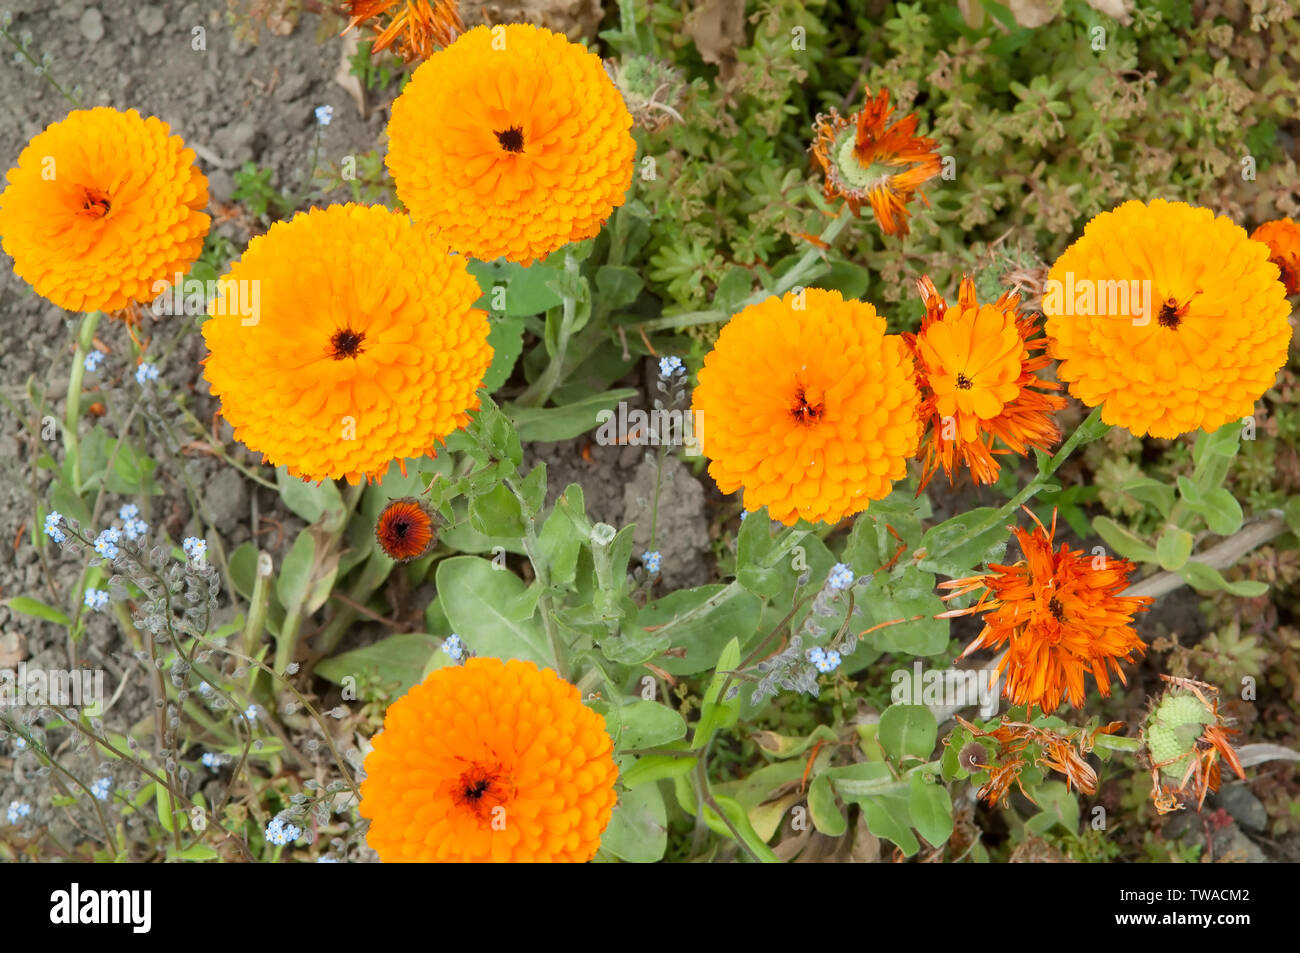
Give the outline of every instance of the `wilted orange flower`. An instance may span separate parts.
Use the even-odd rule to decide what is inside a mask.
[[[919,117],[911,113],[891,125],[887,125],[892,112],[888,90],[882,90],[872,99],[869,89],[863,110],[844,119],[832,107],[829,116],[819,115],[814,128],[816,136],[812,149],[814,157],[825,172],[824,195],[829,202],[838,196],[846,201],[854,215],[858,215],[862,204],[870,203],[881,229],[887,234],[905,236],[909,233],[907,205],[921,184],[939,174],[941,165],[936,140],[915,136]]]
[[[1218,708],[1218,689],[1204,682],[1161,674],[1161,678],[1171,684],[1150,712],[1143,732],[1153,783],[1152,798],[1158,813],[1163,814],[1179,809],[1194,799],[1199,811],[1208,792],[1219,790],[1221,779],[1220,759],[1224,762],[1244,781],[1245,775],[1241,762],[1228,737],[1237,731],[1228,727]]]
[[[372,739],[373,748],[365,761],[359,812],[371,821],[367,840],[385,862],[585,862],[595,854],[615,803],[613,746],[601,716],[582,704],[578,690],[551,671],[526,661],[471,657],[464,665],[437,669],[387,709],[383,731]]]
[[[1103,696],[1110,694],[1109,666],[1122,683],[1127,683],[1118,663],[1146,650],[1133,627],[1133,613],[1145,610],[1152,598],[1120,596],[1134,565],[1126,560],[1070,550],[1067,543],[1053,551],[1056,513],[1048,530],[1027,507],[1038,528],[1032,531],[1013,528],[1024,558],[1014,565],[990,565],[989,573],[940,583],[940,588],[955,590],[944,599],[983,589],[979,600],[970,607],[943,613],[944,618],[985,612],[985,628],[962,654],[963,658],[980,649],[1009,646],[997,670],[1006,677],[1003,693],[1015,705],[1037,706],[1046,715],[1056,710],[1065,696],[1076,709],[1085,701],[1084,675],[1091,671]]]
[[[375,534],[380,546],[389,557],[400,562],[404,562],[419,558],[427,554],[435,544],[437,537],[433,514],[425,504],[413,497],[404,497],[390,501],[380,515],[376,523]]]
[[[371,26],[376,36],[371,48],[372,55],[390,47],[407,62],[426,59],[438,49],[448,46],[464,29],[456,0],[346,0],[347,14],[350,18],[344,33],[361,23],[373,19]],[[389,16],[394,7],[400,8]]]
[[[209,349],[204,373],[239,441],[304,479],[379,477],[392,462],[434,453],[435,445],[468,421],[468,412],[478,406],[477,391],[492,357],[486,314],[472,307],[482,292],[460,256],[450,255],[442,242],[389,209],[348,204],[303,212],[254,239],[220,284],[202,331]]]
[[[1148,205],[1132,200],[1089,221],[1082,236],[1052,266],[1043,298],[1050,353],[1061,361],[1057,375],[1069,384],[1070,392],[1089,406],[1102,406],[1102,421],[1128,428],[1133,434],[1169,438],[1201,428],[1210,431],[1252,413],[1254,402],[1272,385],[1286,358],[1291,332],[1286,294],[1264,243],[1249,240],[1241,227],[1207,209],[1156,199]]]
[[[1037,335],[1036,317],[1019,315],[1019,294],[1005,293],[992,304],[978,305],[974,281],[966,276],[961,283],[957,308],[949,308],[927,276],[917,282],[928,311],[917,334],[903,334],[917,358],[917,373],[923,400],[920,417],[931,424],[918,454],[925,462],[918,494],[940,466],[952,481],[957,465],[966,465],[977,483],[994,484],[1000,469],[993,455],[1013,452],[1024,455],[1031,446],[1047,451],[1061,438],[1052,414],[1067,402],[1052,392],[1061,386],[1036,376],[1051,361],[1043,352],[1047,339]],[[995,439],[1004,446],[995,448]]]
[[[1250,236],[1252,240],[1266,244],[1270,252],[1269,260],[1279,267],[1281,280],[1285,287],[1288,295],[1300,294],[1300,225],[1288,217],[1261,224]]]
[[[615,207],[623,204],[631,180],[635,145],[630,133],[632,118],[597,55],[559,34],[526,24],[511,24],[501,28],[475,27],[420,66],[392,107],[387,160],[399,197],[419,224],[440,230],[453,249],[486,261],[503,257],[527,265],[567,244],[596,235]]]
[[[703,453],[710,459],[709,471],[724,494],[744,488],[744,503],[750,511],[766,505],[770,517],[789,525],[800,519],[832,522],[866,509],[870,501],[889,495],[892,482],[903,477],[919,438],[918,399],[911,356],[902,337],[886,334],[886,323],[869,303],[843,299],[838,292],[811,288],[748,306],[727,323],[706,359],[691,401]]]
[[[0,233],[5,251],[14,258],[14,270],[40,294],[58,306],[73,311],[119,311],[132,302],[150,302],[173,283],[178,273],[185,273],[200,254],[211,220],[201,211],[208,202],[207,180],[195,164],[195,154],[159,119],[102,107],[74,111],[33,138],[8,173],[8,184],[0,198]]]

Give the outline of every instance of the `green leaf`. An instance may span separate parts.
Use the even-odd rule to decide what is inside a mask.
[[[922,656],[937,655],[948,647],[950,620],[934,618],[947,608],[934,590],[934,576],[922,571],[912,564],[907,564],[896,576],[876,575],[856,600],[862,615],[855,614],[852,624],[859,633],[872,626],[900,619],[909,620],[877,630],[870,637],[876,650]]]
[[[492,264],[470,259],[467,264],[469,270],[478,281],[485,296],[479,300],[478,306],[490,309],[495,298],[504,298],[504,308],[499,312],[507,317],[522,317],[542,313],[562,303],[562,297],[552,286],[562,275],[555,267],[539,262],[527,267],[511,262]],[[492,290],[499,285],[504,285],[504,294],[495,297]]]
[[[11,609],[17,612],[66,626],[71,625],[71,619],[64,613],[36,599],[25,596],[15,596],[6,600],[5,604]]]
[[[228,567],[231,584],[237,594],[247,601],[251,599],[256,580],[259,551],[254,544],[247,542],[241,544],[233,550],[228,559]]]
[[[1164,482],[1148,477],[1141,477],[1125,481],[1119,488],[1121,493],[1125,493],[1144,503],[1154,506],[1163,518],[1168,516],[1175,502],[1176,495],[1174,489]]]
[[[869,830],[876,836],[893,842],[905,856],[911,856],[919,850],[919,844],[911,829],[911,820],[908,798],[895,795],[881,795],[872,797],[864,797],[856,801],[860,806]]]
[[[920,835],[934,848],[946,843],[953,830],[952,802],[948,792],[942,784],[927,782],[921,771],[912,774],[909,780],[909,808],[912,824]]]
[[[522,504],[525,517],[533,517],[539,512],[544,504],[547,487],[547,471],[545,462],[539,462],[529,472],[520,487],[520,494],[523,498]]]
[[[544,522],[538,535],[539,547],[550,570],[550,579],[553,586],[566,587],[574,583],[578,557],[583,543],[574,527],[572,520],[558,502]]]
[[[756,595],[737,585],[710,584],[692,589],[675,591],[646,605],[636,616],[635,625],[641,628],[656,626],[654,634],[665,639],[664,649],[670,646],[686,649],[683,657],[664,657],[657,664],[672,675],[691,675],[712,668],[729,639],[736,638],[745,644],[757,629],[762,610],[762,602]]]
[[[981,507],[967,512],[934,526],[923,535],[920,545],[926,555],[917,564],[924,571],[956,578],[968,575],[973,568],[980,567],[986,562],[1000,560],[1005,553],[1009,535],[1005,520],[997,518],[999,511],[991,507]]]
[[[488,341],[493,353],[492,361],[484,377],[483,386],[489,394],[495,393],[509,379],[522,352],[525,323],[521,317],[502,317],[490,319]]]
[[[495,537],[523,537],[524,528],[519,500],[503,483],[498,483],[489,491],[471,498],[468,505],[469,524],[474,530],[486,536]]]
[[[1261,581],[1249,580],[1229,582],[1215,569],[1201,562],[1189,561],[1177,570],[1178,574],[1192,586],[1200,590],[1222,590],[1241,597],[1250,598],[1258,597],[1268,591],[1268,584]]]
[[[843,835],[847,829],[847,820],[837,804],[830,778],[825,774],[820,774],[812,781],[808,791],[808,807],[810,816],[816,829],[824,835],[835,837]]]
[[[870,279],[870,272],[862,266],[846,261],[831,261],[829,273],[810,283],[817,287],[839,291],[845,299],[860,299],[866,293]]]
[[[750,295],[754,282],[752,273],[740,266],[734,265],[728,268],[719,281],[714,294],[713,307],[730,314],[737,309],[743,300]]]
[[[1194,512],[1206,519],[1207,526],[1213,532],[1220,535],[1231,535],[1239,530],[1244,520],[1244,515],[1241,506],[1231,492],[1222,486],[1205,491],[1185,476],[1178,476],[1179,491],[1186,506]]]
[[[642,784],[632,790],[622,791],[601,840],[601,848],[628,862],[641,863],[654,863],[662,858],[667,846],[667,817],[662,795],[657,785]]]
[[[1184,565],[1190,556],[1194,540],[1191,533],[1177,526],[1170,524],[1165,527],[1157,541],[1156,551],[1158,563],[1166,570],[1173,571]]]
[[[312,484],[292,475],[282,466],[277,468],[276,477],[281,499],[289,510],[309,524],[315,524],[327,513],[340,518],[345,506],[340,493],[333,480],[325,480]]]
[[[657,702],[641,699],[637,699],[618,706],[610,705],[604,713],[607,729],[619,750],[657,747],[684,738],[687,731],[686,723],[677,711]]]
[[[1097,516],[1093,521],[1093,525],[1097,532],[1110,548],[1123,557],[1136,562],[1153,563],[1158,561],[1156,551],[1135,534],[1108,517]]]
[[[705,746],[717,730],[727,727],[735,721],[739,714],[740,702],[739,696],[729,699],[719,699],[723,684],[728,681],[728,673],[736,668],[740,661],[740,642],[734,638],[729,641],[718,659],[715,673],[702,701],[700,717],[693,737],[692,748],[697,751]],[[731,682],[733,689],[738,683],[732,678]]]
[[[436,572],[436,587],[448,621],[469,648],[481,655],[506,659],[519,657],[553,669],[556,663],[540,620],[535,617],[524,620],[511,619],[501,610],[524,592],[525,584],[509,570],[496,570],[490,561],[471,556],[460,556],[440,561]]]
[[[163,828],[169,833],[174,832],[174,822],[171,797],[167,788],[159,782],[155,781],[154,786],[156,801],[157,817]]]
[[[927,760],[933,751],[937,736],[937,725],[934,715],[924,705],[892,705],[881,713],[878,736],[879,740],[888,755],[897,762],[907,757]]]
[[[620,782],[626,788],[632,788],[655,781],[677,777],[690,773],[697,763],[698,757],[675,757],[667,755],[646,755],[636,760],[634,764],[620,775]]]
[[[509,405],[504,408],[513,422],[520,440],[524,442],[553,442],[565,440],[581,435],[602,423],[598,416],[603,410],[612,412],[619,402],[634,398],[639,392],[633,388],[621,388],[593,395],[565,406],[550,408],[520,408]]]
[[[1077,799],[1069,791],[1066,784],[1058,781],[1050,781],[1037,786],[1034,792],[1036,801],[1042,809],[1039,813],[1028,819],[1025,826],[1029,833],[1040,836],[1058,824],[1073,835],[1078,833],[1080,815]]]
[[[636,269],[627,266],[603,265],[596,270],[595,283],[603,304],[608,311],[614,311],[632,304],[636,300],[644,286],[644,280]]]
[[[311,582],[315,560],[315,544],[313,536],[305,529],[298,534],[290,550],[285,557],[276,583],[276,593],[282,606],[288,611],[301,607],[306,599]]]
[[[220,855],[214,848],[206,844],[199,843],[180,850],[169,849],[167,853],[169,859],[174,860],[198,862],[219,859]]]
[[[420,682],[432,655],[439,650],[440,641],[427,633],[408,633],[390,635],[372,644],[320,661],[315,668],[315,673],[336,684],[343,684],[344,678],[352,676],[359,684],[366,673],[374,673],[382,685],[389,687],[395,686],[391,694],[396,697],[406,693],[414,685]]]

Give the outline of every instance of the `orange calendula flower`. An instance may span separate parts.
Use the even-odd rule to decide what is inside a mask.
[[[881,228],[886,234],[904,236],[909,233],[907,206],[921,184],[939,174],[941,166],[937,141],[915,135],[919,117],[909,114],[891,125],[887,124],[893,112],[887,90],[881,90],[873,99],[869,92],[862,111],[843,119],[833,108],[828,116],[819,115],[814,128],[816,139],[812,147],[813,155],[825,173],[824,194],[827,201],[842,197],[856,216],[862,204],[869,203]]]
[[[209,350],[204,372],[238,441],[307,480],[382,476],[392,462],[433,454],[437,443],[467,422],[492,355],[485,312],[472,307],[481,294],[462,257],[449,254],[444,243],[389,209],[348,204],[301,213],[254,239],[218,286],[203,333]]]
[[[990,565],[990,573],[941,583],[939,587],[954,590],[945,599],[982,589],[980,599],[971,607],[945,612],[943,617],[985,613],[985,628],[963,653],[962,658],[980,649],[1008,647],[998,669],[1005,674],[1004,695],[1015,705],[1037,706],[1045,715],[1057,710],[1064,696],[1077,709],[1085,700],[1085,674],[1091,671],[1103,696],[1110,694],[1109,668],[1126,685],[1118,660],[1131,660],[1146,649],[1132,625],[1134,612],[1145,611],[1152,598],[1121,596],[1134,565],[1125,560],[1070,550],[1066,543],[1054,552],[1055,514],[1049,530],[1029,511],[1038,527],[1034,531],[1013,528],[1024,558],[1014,565]]]
[[[950,309],[927,276],[917,284],[928,311],[917,334],[903,334],[915,354],[922,397],[921,419],[931,423],[918,454],[925,461],[919,493],[940,466],[952,481],[957,466],[966,465],[977,483],[994,484],[1000,469],[993,455],[1014,452],[1024,456],[1032,446],[1047,451],[1062,437],[1052,415],[1067,404],[1064,398],[1052,393],[1061,385],[1041,379],[1037,373],[1051,362],[1044,352],[1046,339],[1038,335],[1035,316],[1019,314],[1019,295],[1007,292],[991,304],[978,305],[974,281],[966,276],[960,285],[958,305]]]
[[[40,294],[58,306],[73,311],[120,311],[133,302],[151,302],[198,258],[211,221],[202,211],[208,201],[207,180],[195,164],[195,153],[159,119],[102,107],[73,111],[33,138],[7,175],[8,185],[0,196],[0,232],[4,250],[14,258],[14,270]]]
[[[586,862],[595,854],[615,803],[613,746],[601,716],[582,704],[578,690],[551,671],[526,661],[471,657],[464,665],[437,669],[387,709],[383,731],[372,739],[373,748],[365,761],[359,812],[371,821],[367,840],[385,862]]]
[[[1209,210],[1157,199],[1148,204],[1132,200],[1090,220],[1083,234],[1052,266],[1042,299],[1051,354],[1061,361],[1057,375],[1069,384],[1070,392],[1089,406],[1101,406],[1103,422],[1128,428],[1133,434],[1170,438],[1202,428],[1207,432],[1251,414],[1256,400],[1271,386],[1286,360],[1291,333],[1289,303],[1266,245],[1249,239],[1242,228]]]
[[[724,494],[743,488],[748,510],[766,506],[771,517],[788,525],[799,519],[832,522],[866,509],[870,501],[888,496],[893,481],[902,478],[919,439],[918,398],[911,355],[902,337],[886,334],[886,323],[869,303],[843,299],[838,292],[811,288],[749,306],[729,320],[706,359],[691,401],[703,453],[710,459],[709,471]]]
[[[390,47],[407,62],[426,59],[438,49],[448,46],[464,29],[456,0],[346,0],[347,14],[350,18],[344,33],[366,21],[375,21],[370,24],[376,34],[371,49],[372,55]]]
[[[404,497],[391,501],[381,513],[376,523],[375,534],[380,546],[390,558],[402,562],[413,560],[426,555],[436,543],[437,535],[433,514],[425,504],[413,497]]]
[[[1269,260],[1279,267],[1281,280],[1288,295],[1300,294],[1300,226],[1289,217],[1264,223],[1251,234],[1251,239],[1266,244],[1270,253]]]
[[[623,204],[631,179],[636,145],[630,134],[632,118],[598,56],[560,34],[526,24],[511,24],[504,27],[472,29],[420,66],[392,107],[387,161],[398,195],[417,223],[440,230],[453,249],[486,261],[503,257],[527,265],[567,244],[596,235],[615,207]]]

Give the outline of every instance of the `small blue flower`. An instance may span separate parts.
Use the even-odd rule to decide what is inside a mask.
[[[661,554],[657,551],[645,552],[641,557],[645,568],[649,573],[656,574],[660,572],[662,560]]]
[[[123,532],[128,540],[135,541],[144,537],[148,533],[149,524],[143,520],[132,518],[126,520],[123,526]]]
[[[332,120],[334,111],[332,105],[323,105],[315,108],[315,117],[318,124],[322,126],[328,126]]]
[[[136,518],[139,514],[139,509],[137,505],[133,503],[126,503],[121,506],[118,515],[120,520],[129,521]]]
[[[277,816],[268,823],[265,834],[267,841],[276,846],[281,846],[292,843],[302,836],[302,830],[294,824],[285,821]]]
[[[676,375],[684,372],[684,367],[680,358],[676,356],[668,356],[659,358],[659,372],[661,377],[665,379],[669,379]]]
[[[201,682],[198,687],[198,690],[200,694],[206,697],[210,696],[213,691],[212,685],[207,682]]]
[[[94,545],[95,552],[106,559],[112,560],[118,556],[118,548],[115,544],[120,537],[120,531],[111,528],[103,531],[96,539]]]
[[[151,381],[156,381],[159,377],[159,372],[157,367],[152,363],[146,362],[140,364],[137,368],[135,376],[138,383],[142,386]]]
[[[338,859],[334,857],[324,855],[317,858],[316,863],[339,863]]]
[[[245,720],[252,722],[258,720],[258,708],[256,704],[250,704],[243,713]]]
[[[839,667],[842,661],[841,655],[838,651],[831,649],[827,649],[824,655],[825,663],[826,667],[822,671],[828,673],[833,671]]]
[[[111,777],[104,777],[95,781],[90,788],[91,792],[95,798],[101,801],[108,800],[112,785]]]
[[[739,517],[742,522],[746,519],[750,511],[742,509]]]
[[[7,811],[7,817],[8,823],[12,825],[18,823],[19,819],[29,816],[31,812],[31,805],[14,799],[9,805]]]
[[[805,654],[808,660],[816,665],[820,659],[824,661],[825,655],[825,650],[819,646],[813,646],[807,650]]]
[[[84,603],[87,608],[94,610],[99,610],[105,607],[109,601],[109,594],[107,591],[93,588],[86,588],[84,595]]]
[[[460,661],[464,654],[464,647],[461,639],[457,634],[453,633],[442,642],[442,650],[454,660]]]
[[[201,757],[200,760],[203,765],[215,771],[220,769],[221,763],[221,758],[217,753],[211,752],[204,752]]]
[[[57,511],[52,511],[45,516],[44,525],[44,531],[55,543],[61,543],[65,541],[65,535],[59,527],[63,519],[62,515]]]
[[[25,750],[28,746],[27,741],[21,737],[15,738],[14,747],[16,751],[20,751]]]
[[[182,547],[187,556],[196,563],[202,565],[206,552],[206,543],[203,539],[196,537],[188,537],[183,540]]]
[[[85,371],[93,373],[98,369],[104,358],[103,352],[97,350],[93,350],[88,353],[83,362]]]
[[[807,650],[806,656],[818,671],[824,674],[829,673],[838,668],[842,661],[840,653],[835,650],[815,646]]]
[[[847,589],[853,584],[855,576],[851,567],[844,563],[836,563],[831,569],[828,576],[828,583],[831,588],[837,590]]]

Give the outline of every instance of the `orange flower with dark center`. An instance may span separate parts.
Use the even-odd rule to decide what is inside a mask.
[[[1268,246],[1270,253],[1269,260],[1279,267],[1281,280],[1286,289],[1288,295],[1300,294],[1300,226],[1289,217],[1264,223],[1257,228],[1250,236],[1252,240],[1261,242]]]
[[[74,111],[33,138],[8,174],[8,184],[0,196],[0,237],[5,251],[13,257],[15,273],[30,283],[37,293],[67,310],[120,312],[137,302],[150,303],[197,259],[209,228],[207,180],[195,163],[195,153],[159,119],[102,107]]]
[[[744,488],[744,503],[751,510],[766,506],[771,518],[789,525],[801,518],[833,523],[890,494],[893,483],[906,475],[907,460],[915,454],[920,428],[912,357],[900,336],[887,334],[885,321],[869,303],[843,299],[839,292],[811,288],[754,304],[735,315],[721,331],[712,351],[706,357],[691,401],[703,452],[709,459],[709,472],[724,494]]]
[[[1033,315],[1020,316],[1018,294],[1005,293],[992,304],[978,305],[973,279],[962,279],[957,307],[949,308],[927,276],[917,282],[928,311],[917,334],[903,334],[917,358],[918,380],[923,398],[920,417],[931,424],[917,455],[925,461],[918,494],[940,466],[952,481],[957,465],[966,465],[977,483],[990,484],[996,481],[1000,468],[993,454],[1027,453],[1030,447],[1048,450],[1062,437],[1052,415],[1067,404],[1063,397],[1049,392],[1061,389],[1059,384],[1041,379],[1037,373],[1050,363]]]
[[[882,90],[872,99],[868,89],[866,103],[858,113],[844,119],[832,108],[828,117],[820,114],[814,127],[816,138],[812,148],[813,155],[825,173],[824,194],[828,202],[838,197],[846,201],[855,216],[863,203],[870,203],[881,229],[887,234],[905,236],[909,233],[907,205],[923,183],[939,174],[941,165],[935,140],[915,135],[919,117],[911,113],[891,125],[887,125],[892,112],[888,90]]]
[[[572,242],[595,236],[616,207],[623,204],[631,182],[636,145],[631,135],[632,117],[597,55],[559,34],[527,24],[472,28],[420,66],[392,106],[387,161],[399,198],[417,223],[438,233],[455,250],[488,262],[501,257],[527,265]]]
[[[1254,413],[1254,404],[1273,384],[1286,362],[1292,331],[1286,294],[1264,243],[1250,240],[1243,228],[1205,208],[1157,199],[1147,204],[1131,200],[1090,220],[1083,233],[1052,265],[1042,298],[1051,355],[1060,361],[1057,374],[1073,395],[1092,408],[1100,405],[1102,422],[1127,428],[1134,435],[1170,438],[1199,429],[1209,432]]]
[[[376,35],[371,50],[372,55],[390,47],[407,62],[426,59],[438,49],[450,45],[465,29],[459,13],[457,0],[346,0],[349,21],[344,33],[366,21],[376,21],[370,24]],[[392,13],[394,7],[401,8]]]
[[[510,861],[517,862],[588,861],[595,853],[616,801],[613,745],[602,717],[582,703],[578,690],[551,671],[526,661],[475,657],[462,665],[437,669],[387,709],[383,731],[372,739],[373,749],[366,758],[359,813],[371,821],[367,840],[385,862]]]
[[[1076,708],[1083,706],[1086,673],[1091,672],[1103,697],[1110,692],[1110,670],[1124,685],[1127,681],[1117,661],[1131,661],[1146,648],[1133,627],[1133,613],[1146,610],[1152,598],[1121,596],[1134,565],[1126,560],[1070,550],[1067,543],[1053,551],[1056,513],[1048,530],[1027,507],[1037,527],[1034,531],[1013,528],[1024,558],[1014,565],[990,565],[990,573],[940,583],[940,588],[953,590],[945,600],[982,589],[980,599],[970,607],[942,613],[943,617],[985,613],[985,628],[962,654],[963,658],[980,649],[1008,647],[998,669],[1006,677],[1003,693],[1015,705],[1037,706],[1045,715],[1057,710],[1064,696]]]
[[[393,500],[384,509],[377,520],[375,532],[378,542],[387,555],[401,563],[419,558],[427,554],[436,542],[436,532],[433,513],[422,503],[412,496]]]

